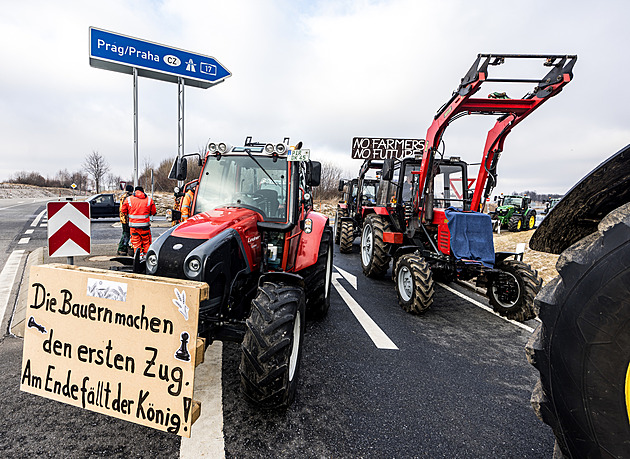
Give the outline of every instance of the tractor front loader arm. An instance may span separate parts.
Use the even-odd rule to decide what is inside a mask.
[[[423,220],[430,221],[431,210],[428,205],[431,201],[433,162],[444,132],[450,123],[459,117],[472,114],[495,115],[499,116],[493,128],[488,132],[470,209],[479,212],[481,202],[487,197],[496,183],[496,169],[505,138],[513,128],[543,103],[561,91],[564,86],[570,82],[573,76],[573,68],[577,59],[577,55],[551,55],[479,54],[476,60],[449,101],[439,109],[427,132],[419,182],[424,195],[418,197],[424,210]],[[544,59],[544,65],[553,68],[541,79],[504,78],[488,79],[488,67],[504,64],[507,59]],[[491,94],[486,98],[473,98],[484,82],[517,83],[535,83],[536,87],[532,91],[521,98],[511,99],[505,94]],[[489,176],[490,180],[486,187]]]

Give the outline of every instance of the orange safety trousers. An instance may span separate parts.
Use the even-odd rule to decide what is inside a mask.
[[[146,227],[140,228],[130,227],[131,239],[131,243],[134,249],[134,252],[140,249],[142,255],[146,255],[151,244],[152,240],[151,232],[150,227]]]

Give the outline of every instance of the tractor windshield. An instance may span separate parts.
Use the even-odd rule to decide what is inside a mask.
[[[260,213],[266,221],[286,221],[287,197],[287,159],[277,159],[274,163],[273,158],[265,156],[256,156],[256,162],[252,157],[245,155],[224,155],[218,160],[211,158],[207,160],[202,173],[195,205],[195,213],[200,213],[222,207],[239,207],[248,208]]]
[[[522,197],[508,196],[506,196],[503,201],[502,205],[507,206],[523,207],[522,206]]]

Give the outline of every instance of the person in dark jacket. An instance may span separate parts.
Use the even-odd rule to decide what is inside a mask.
[[[118,245],[117,255],[127,255],[128,253],[131,255],[133,250],[130,245],[130,229],[128,219],[128,215],[123,213],[122,209],[124,201],[135,191],[132,185],[127,185],[125,189],[125,193],[120,196],[119,215],[120,221],[122,225],[122,235]]]

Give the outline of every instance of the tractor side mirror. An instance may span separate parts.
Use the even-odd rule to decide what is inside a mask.
[[[174,162],[169,173],[168,178],[174,180],[182,181],[186,179],[187,173],[187,160],[182,158],[177,157]]]
[[[382,179],[386,181],[390,181],[393,179],[394,169],[394,160],[390,158],[385,160],[384,161],[382,168]]]
[[[339,182],[338,189],[339,192],[343,192],[345,186],[345,182],[344,180],[340,180]]]
[[[316,187],[320,185],[321,175],[321,163],[316,161],[311,161],[310,166],[307,173],[307,184],[310,186]]]

